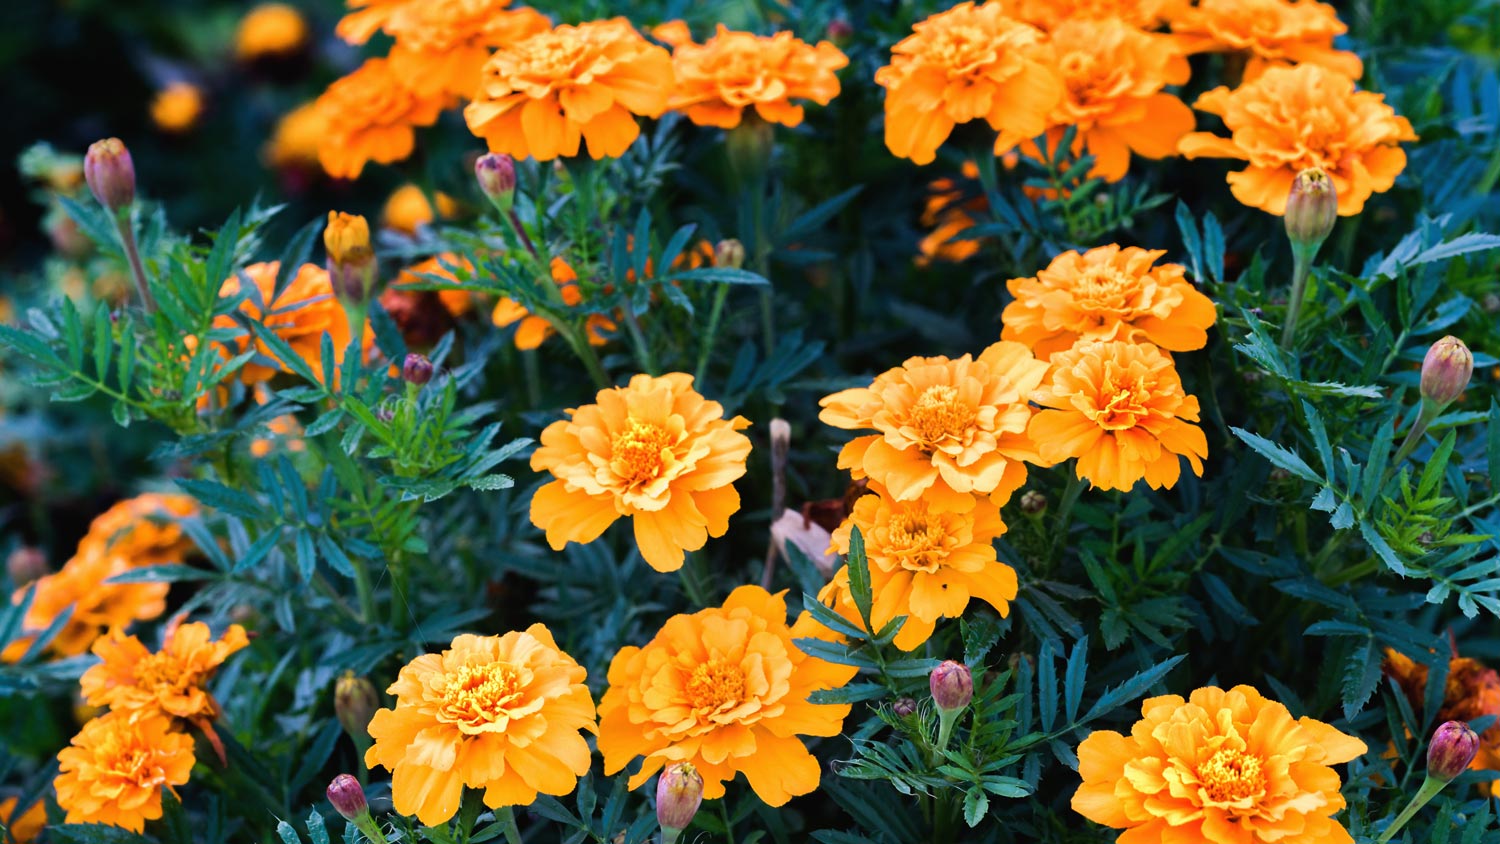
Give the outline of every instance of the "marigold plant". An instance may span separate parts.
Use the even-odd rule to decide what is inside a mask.
[[[55,783],[58,805],[65,811],[68,823],[99,823],[141,833],[146,821],[162,817],[162,790],[187,783],[195,760],[192,737],[173,730],[169,718],[152,714],[134,715],[112,712],[89,721],[58,756],[60,771]]]
[[[740,124],[744,110],[751,107],[762,120],[795,128],[802,123],[804,112],[800,99],[826,106],[840,92],[836,71],[848,65],[848,58],[827,40],[812,46],[783,31],[768,37],[732,31],[720,23],[715,35],[703,44],[685,43],[677,45],[672,53],[676,84],[668,107],[681,112],[698,125],[732,129]]]
[[[1457,720],[1468,723],[1487,718],[1497,718],[1480,734],[1481,746],[1471,765],[1472,769],[1500,771],[1500,673],[1476,659],[1455,655],[1449,660],[1442,702],[1436,716],[1437,721]],[[1425,699],[1430,668],[1390,648],[1385,648],[1382,669],[1384,674],[1397,682],[1411,706],[1420,707]],[[1488,793],[1493,793],[1493,783],[1484,783],[1481,787]]]
[[[535,315],[510,297],[502,297],[496,304],[491,315],[492,323],[498,327],[517,326],[513,341],[517,349],[527,350],[537,348],[556,332],[548,318]],[[551,280],[558,285],[561,302],[568,307],[576,307],[583,303],[584,297],[578,283],[578,277],[572,266],[561,256],[554,256],[550,262],[549,269]],[[590,345],[603,346],[617,327],[615,321],[605,314],[593,313],[586,316],[586,331]]]

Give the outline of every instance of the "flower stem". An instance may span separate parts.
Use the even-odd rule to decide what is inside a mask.
[[[963,710],[958,709],[948,710],[939,708],[939,728],[936,746],[939,758],[945,753],[951,738],[952,732],[959,715]],[[941,764],[941,758],[937,761]]]
[[[621,310],[636,353],[637,360],[643,371],[655,376],[659,374],[645,336],[637,317],[628,303]]]
[[[495,810],[496,821],[503,825],[504,833],[508,844],[521,844],[522,840],[516,821],[513,807],[506,806]]]
[[[1440,412],[1440,408],[1423,399],[1419,413],[1394,457],[1389,464],[1376,492],[1377,496],[1389,482],[1420,441],[1430,424]]]
[[[1071,519],[1071,512],[1083,489],[1083,479],[1079,477],[1075,467],[1070,466],[1068,484],[1059,505],[1055,532],[1050,557],[1055,557],[1065,541]]]
[[[128,210],[116,215],[116,225],[140,299],[147,312],[155,312],[156,306],[141,258]]]
[[[354,822],[356,827],[367,839],[375,844],[387,844],[387,840],[381,830],[379,825],[370,814],[367,812]]]
[[[1293,248],[1294,261],[1293,278],[1290,298],[1280,346],[1286,350],[1292,347],[1297,323],[1305,292],[1306,284],[1309,276],[1312,255],[1301,249]]]
[[[710,357],[715,344],[718,331],[729,291],[729,284],[720,284],[715,294],[710,313],[708,325],[703,337],[695,373],[695,382],[700,390],[707,371]]]
[[[1387,844],[1413,816],[1445,787],[1447,783],[1429,776],[1424,781],[1420,788],[1409,803],[1377,840],[1375,844]]]

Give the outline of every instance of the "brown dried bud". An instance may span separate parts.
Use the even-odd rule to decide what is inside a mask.
[[[1467,386],[1472,376],[1474,367],[1473,355],[1463,341],[1450,335],[1435,342],[1427,352],[1421,368],[1420,391],[1423,398],[1441,408],[1455,401]]]
[[[1427,756],[1428,776],[1443,782],[1449,782],[1468,769],[1477,754],[1480,744],[1479,736],[1463,721],[1447,721],[1438,727],[1430,741]]]
[[[1030,490],[1022,495],[1020,502],[1020,508],[1024,515],[1035,517],[1042,515],[1047,509],[1049,503],[1045,494],[1036,490]]]
[[[114,213],[127,208],[133,203],[136,184],[136,177],[131,156],[124,144],[117,138],[109,138],[93,143],[89,148],[84,159],[84,171],[85,179],[94,197],[107,209]]]
[[[943,662],[933,670],[930,676],[930,689],[932,697],[939,710],[952,712],[961,710],[968,706],[973,696],[973,681],[970,669],[960,662],[949,660]]]

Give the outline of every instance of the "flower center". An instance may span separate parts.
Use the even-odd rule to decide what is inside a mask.
[[[1220,803],[1234,802],[1263,793],[1267,784],[1260,757],[1230,748],[1223,748],[1207,761],[1199,766],[1196,772],[1204,793],[1209,800]]]
[[[942,525],[928,520],[921,514],[902,513],[893,517],[887,529],[885,553],[897,558],[903,569],[930,573],[937,572],[945,555],[945,541],[947,534]]]
[[[935,34],[930,49],[931,55],[937,58],[938,62],[947,68],[950,78],[965,75],[995,60],[995,49],[994,40],[976,26],[952,26]]]
[[[1118,315],[1130,310],[1129,302],[1135,286],[1134,281],[1114,268],[1105,266],[1094,266],[1085,270],[1074,284],[1074,299],[1078,307],[1093,316]]]
[[[189,684],[182,667],[170,652],[164,651],[151,654],[137,662],[134,673],[137,686],[148,689],[171,688],[180,688]]]
[[[685,691],[689,702],[697,709],[718,709],[726,705],[739,703],[745,693],[745,677],[739,667],[717,658],[696,666],[687,681]]]
[[[1150,395],[1136,379],[1122,378],[1116,373],[1106,373],[1100,394],[1104,400],[1103,407],[1093,413],[1094,420],[1099,426],[1108,430],[1120,430],[1134,427],[1150,413],[1144,405]]]
[[[926,446],[936,446],[950,439],[961,440],[975,422],[976,414],[975,409],[960,400],[957,388],[947,385],[934,385],[925,389],[909,410],[907,424]]]
[[[630,487],[647,483],[659,477],[664,467],[672,461],[673,456],[670,450],[676,439],[671,432],[662,426],[650,423],[643,423],[631,417],[624,430],[615,432],[612,437],[611,470]]]
[[[495,662],[486,664],[464,665],[446,675],[446,684],[442,696],[442,712],[448,721],[459,724],[461,731],[468,732],[465,727],[475,730],[497,723],[503,728],[510,718],[507,710],[521,699],[528,677],[508,663]]]

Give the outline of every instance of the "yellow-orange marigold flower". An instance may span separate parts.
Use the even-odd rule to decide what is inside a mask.
[[[595,704],[585,683],[586,670],[558,647],[546,626],[534,623],[525,631],[512,631],[500,636],[459,635],[443,653],[421,655],[405,666],[387,692],[397,697],[394,708],[377,710],[367,729],[375,742],[365,755],[366,764],[392,770],[392,796],[396,810],[431,827],[446,822],[457,812],[464,787],[484,789],[483,802],[492,808],[533,803],[539,793],[557,796],[570,793],[590,767],[590,750],[580,731],[595,731]]]
[[[609,687],[600,703],[599,748],[604,757],[606,775],[617,773],[638,757],[643,757],[642,769],[629,780],[629,788],[638,787],[669,762],[690,762],[702,774],[705,799],[723,797],[726,783],[741,772],[762,802],[774,807],[817,789],[821,767],[797,736],[837,736],[850,705],[815,705],[807,700],[814,691],[843,687],[858,669],[828,663],[802,653],[792,641],[822,629],[805,618],[789,628],[783,593],[771,594],[758,586],[740,586],[720,606],[671,617],[645,647],[623,647],[612,660],[608,674]]]
[[[66,812],[66,823],[100,823],[141,833],[146,821],[162,817],[162,790],[187,783],[195,761],[192,737],[184,733],[172,731],[172,721],[158,714],[135,718],[125,713],[110,713],[88,721],[67,747],[59,753],[60,772],[55,781],[57,802]]]
[[[998,560],[993,541],[1007,530],[996,505],[979,498],[969,513],[934,512],[922,498],[898,502],[884,495],[867,495],[859,498],[849,519],[832,534],[832,547],[842,554],[848,554],[853,527],[861,529],[872,586],[871,624],[877,631],[897,616],[908,617],[893,642],[903,650],[913,650],[932,636],[938,619],[961,617],[972,597],[986,601],[1003,617],[1008,615],[1009,602],[1016,597],[1018,584],[1014,569]],[[847,566],[835,575],[847,582]]]
[[[1187,61],[1168,36],[1149,33],[1116,19],[1080,20],[1061,22],[1051,34],[1066,94],[1049,115],[1048,148],[1059,145],[1066,127],[1077,127],[1071,152],[1076,155],[1086,152],[1096,159],[1089,175],[1115,182],[1127,175],[1132,154],[1154,159],[1173,156],[1181,139],[1195,128],[1194,112],[1176,96],[1162,91],[1166,86],[1186,83],[1191,72]],[[1021,146],[1033,158],[1042,157],[1037,145],[1029,140]]]
[[[303,264],[277,299],[273,299],[279,261],[250,264],[238,274],[226,280],[220,290],[220,298],[236,297],[242,292],[242,277],[247,277],[255,288],[240,304],[239,311],[249,318],[263,323],[300,355],[321,379],[322,370],[322,339],[325,333],[331,336],[337,362],[341,362],[350,338],[348,319],[335,296],[327,270],[312,264]],[[258,357],[247,362],[239,371],[240,380],[248,385],[269,380],[279,372],[293,371],[284,361],[280,361],[263,341],[254,339]],[[223,315],[214,320],[215,327],[233,328],[239,325],[231,315]],[[246,336],[233,341],[232,355],[242,353],[253,338]],[[270,364],[259,361],[262,355]]]
[[[1108,730],[1094,732],[1077,748],[1082,783],[1072,799],[1073,810],[1098,823],[1124,831],[1118,839],[1125,844],[1155,844],[1172,841],[1218,844],[1339,844],[1352,844],[1352,839],[1334,817],[1345,806],[1338,774],[1330,766],[1347,762],[1367,752],[1365,743],[1311,717],[1295,719],[1282,704],[1266,699],[1252,687],[1241,685],[1227,691],[1214,687],[1199,688],[1186,700],[1173,694],[1144,700],[1141,718],[1128,736]]]
[[[1044,408],[1032,418],[1028,431],[1046,465],[1077,457],[1076,476],[1090,481],[1092,488],[1128,490],[1143,477],[1152,489],[1173,487],[1180,476],[1180,456],[1188,459],[1196,475],[1201,476],[1207,452],[1206,437],[1198,426],[1199,406],[1197,398],[1185,393],[1172,359],[1152,344],[1118,340],[1081,343],[1052,357],[1048,383],[1031,395]]]
[[[108,553],[76,556],[54,574],[45,576],[34,584],[36,592],[23,623],[23,629],[29,636],[11,644],[0,659],[12,662],[26,652],[33,637],[46,630],[60,615],[71,607],[72,614],[50,643],[49,651],[59,656],[76,656],[86,653],[96,638],[106,630],[156,618],[164,612],[168,584],[155,582],[111,584],[107,580],[136,568],[127,557]],[[17,590],[12,603],[19,603],[26,590]]]
[[[419,186],[412,183],[405,183],[390,194],[383,207],[381,217],[386,227],[408,235],[413,234],[421,227],[432,223],[435,218],[435,212],[426,195]]]
[[[360,45],[365,43],[377,32],[384,28],[394,14],[402,8],[420,0],[346,0],[346,4],[351,11],[340,20],[336,26],[335,31],[340,38],[351,44]]]
[[[279,119],[264,150],[264,159],[270,166],[279,170],[293,168],[314,168],[319,166],[319,151],[327,126],[327,118],[315,101],[309,101],[297,107]]]
[[[690,29],[686,22],[680,19],[673,19],[654,26],[649,31],[652,38],[674,48],[686,44],[693,43],[693,37]]]
[[[16,815],[19,798],[11,797],[0,801],[0,824],[4,825],[10,837],[17,844],[30,844],[37,839],[47,823],[45,800],[35,800],[20,814]]]
[[[1173,20],[1190,5],[1191,0],[990,0],[1002,4],[1008,15],[1036,26],[1049,32],[1065,22],[1081,20],[1095,21],[1115,19],[1138,29],[1152,30]]]
[[[1356,54],[1333,48],[1334,38],[1347,32],[1347,28],[1339,19],[1333,6],[1314,0],[1201,0],[1196,6],[1184,9],[1172,21],[1172,28],[1181,49],[1188,53],[1211,52],[1239,52],[1247,57],[1243,78],[1247,82],[1257,78],[1268,68],[1296,64],[1316,64],[1358,80],[1363,73],[1362,62]]]
[[[482,69],[494,47],[503,47],[550,28],[551,22],[539,12],[528,7],[509,10],[510,0],[423,0],[404,4],[392,12],[382,28],[396,40],[389,53],[390,67],[419,97],[428,98],[443,95],[461,98],[472,97],[479,83]]]
[[[523,305],[508,297],[501,297],[492,312],[492,324],[501,328],[518,325],[513,341],[517,349],[528,350],[537,348],[556,331],[547,319],[531,314]],[[571,266],[560,256],[555,256],[550,263],[551,278],[559,287],[563,303],[571,308],[583,303],[583,294],[578,284],[578,276]],[[616,323],[606,314],[594,313],[586,318],[586,330],[590,345],[601,346],[608,342],[608,335],[616,329]]]
[[[983,118],[999,133],[994,150],[999,156],[1020,141],[1039,135],[1047,128],[1047,117],[1065,93],[1053,51],[1040,29],[1007,16],[1001,4],[965,2],[914,25],[914,33],[892,47],[891,64],[877,71],[875,81],[887,89],[885,108],[885,140],[892,153],[923,165],[930,162],[956,125]]]
[[[150,106],[150,113],[153,121],[160,130],[170,133],[180,133],[188,131],[196,125],[203,110],[203,96],[201,90],[190,82],[173,82],[157,93]]]
[[[352,73],[334,82],[316,101],[326,121],[326,131],[319,148],[319,158],[327,174],[339,178],[356,179],[368,162],[387,164],[407,158],[415,148],[415,127],[434,124],[445,104],[441,97],[419,98],[393,71],[387,59],[371,58]]]
[[[1154,264],[1166,251],[1110,245],[1079,252],[1065,251],[1034,277],[1009,279],[1007,287],[1014,300],[1002,312],[1002,338],[1027,344],[1040,359],[1049,360],[1055,353],[1072,348],[1079,340],[1145,340],[1171,352],[1201,349],[1208,343],[1206,331],[1216,320],[1215,304],[1186,280],[1183,266],[1176,264]]]
[[[1233,91],[1223,87],[1202,94],[1194,107],[1222,117],[1232,136],[1224,139],[1210,133],[1194,133],[1184,138],[1179,147],[1186,157],[1235,157],[1249,162],[1247,169],[1227,175],[1234,195],[1243,203],[1278,215],[1283,214],[1295,174],[1310,167],[1325,170],[1337,189],[1339,216],[1357,215],[1370,195],[1390,189],[1407,159],[1398,142],[1417,140],[1409,122],[1384,103],[1384,95],[1354,90],[1354,83],[1347,77],[1313,64],[1274,69]]]
[[[452,268],[460,268],[472,277],[474,268],[471,262],[456,253],[443,253],[426,259],[402,271],[392,287],[398,289],[408,285],[431,282],[425,276],[432,276],[454,283],[459,281]],[[437,290],[438,297],[445,309],[454,317],[462,316],[472,310],[474,305],[474,294],[467,290]]]
[[[672,55],[677,84],[668,107],[681,112],[698,125],[732,129],[740,124],[743,111],[751,106],[764,121],[793,127],[801,124],[805,108],[793,100],[807,100],[826,106],[841,90],[835,71],[847,66],[848,58],[832,43],[823,41],[813,46],[784,31],[768,36],[732,31],[720,23],[715,35],[703,44],[678,44]]]
[[[86,535],[79,543],[77,555],[112,555],[125,557],[132,566],[142,566],[180,563],[194,545],[184,534],[178,520],[195,515],[200,508],[191,496],[176,494],[144,493],[137,496],[117,502],[93,520]]]
[[[1194,107],[1221,117],[1232,135],[1228,139],[1204,132],[1189,134],[1180,142],[1180,150],[1187,158],[1220,157],[1246,160],[1249,166],[1226,177],[1236,198],[1243,203],[1282,216],[1293,180],[1300,170],[1319,167],[1333,179],[1341,217],[1359,214],[1370,195],[1388,190],[1405,166],[1406,156],[1398,143],[1417,139],[1409,122],[1385,103],[1383,95],[1355,90],[1352,79],[1317,65],[1304,64],[1293,68],[1275,68],[1233,91],[1223,86],[1202,94]]]
[[[560,26],[498,49],[483,67],[482,80],[474,100],[463,111],[471,132],[487,141],[490,151],[541,160],[577,155],[581,138],[593,159],[623,155],[640,133],[636,115],[656,117],[665,111],[673,86],[672,60],[666,50],[645,40],[625,18]]]
[[[740,498],[732,483],[745,473],[751,442],[741,431],[751,423],[742,417],[724,419],[724,407],[693,390],[693,377],[679,372],[661,376],[635,375],[627,386],[600,390],[594,404],[568,411],[570,418],[552,423],[541,434],[541,445],[531,457],[531,469],[551,472],[556,479],[537,490],[531,502],[531,522],[546,532],[550,547],[559,551],[569,542],[590,543],[621,516],[632,519],[636,542],[643,557],[656,571],[668,572],[681,568],[685,551],[701,550],[709,536],[720,537],[727,531],[729,517],[740,508]]]
[[[1041,384],[1048,367],[1020,343],[1002,341],[989,346],[976,358],[914,357],[876,377],[870,387],[848,389],[821,399],[820,420],[829,425],[849,430],[874,429],[880,433],[855,438],[843,447],[837,465],[882,486],[897,502],[922,498],[933,510],[967,512],[974,506],[974,496],[987,497],[999,507],[1026,481],[1025,460],[1034,460],[1037,452],[1025,432],[1033,412],[1026,398]]]
[[[1470,722],[1489,716],[1500,719],[1500,674],[1477,660],[1453,655],[1449,661],[1443,701],[1434,720],[1440,722],[1450,720]],[[1394,650],[1386,648],[1383,669],[1385,674],[1395,679],[1414,707],[1423,705],[1429,670],[1427,666],[1416,662]],[[1496,720],[1481,735],[1481,746],[1470,766],[1476,770],[1500,770],[1500,720]],[[1493,794],[1494,783],[1481,783],[1481,789],[1488,794]]]
[[[218,715],[218,706],[205,687],[219,667],[229,655],[247,646],[249,642],[245,629],[238,625],[231,625],[220,640],[214,641],[208,626],[200,621],[176,626],[167,636],[161,649],[154,654],[137,638],[117,629],[95,641],[91,651],[102,660],[84,673],[80,680],[81,692],[89,705],[110,707],[111,711],[148,714],[155,713],[191,720],[212,720]]]
[[[241,20],[237,28],[235,40],[237,56],[242,60],[250,60],[268,56],[285,55],[299,50],[307,41],[308,31],[306,20],[298,9],[285,3],[272,2],[261,4],[250,10]]]

